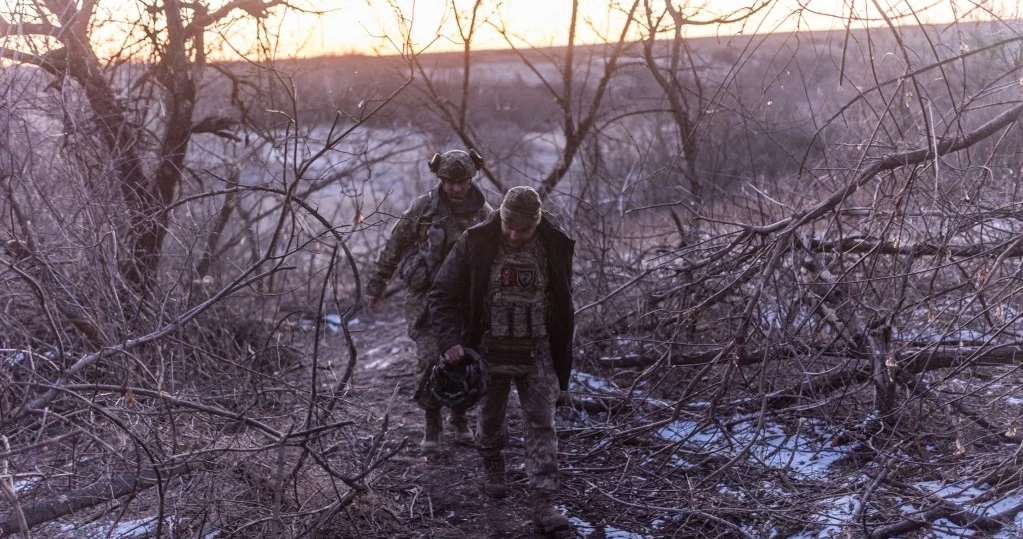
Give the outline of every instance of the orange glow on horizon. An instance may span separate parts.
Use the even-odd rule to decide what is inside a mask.
[[[455,8],[459,9],[461,19],[467,22],[475,0],[297,0],[309,13],[277,7],[259,28],[252,18],[238,9],[207,38],[208,46],[222,39],[228,46],[210,52],[213,57],[233,59],[251,58],[258,40],[278,58],[355,54],[384,55],[461,50],[463,45],[456,22]],[[801,0],[769,0],[769,4],[744,23],[689,25],[684,30],[687,36],[730,36],[802,30],[844,30],[852,8],[855,27],[884,25],[871,0]],[[479,28],[472,44],[477,50],[509,47],[501,27],[517,46],[531,47],[566,44],[572,4],[570,0],[483,0],[483,7],[477,17]],[[145,50],[144,40],[124,36],[137,32],[144,4],[138,0],[98,0],[95,41],[100,49],[124,50],[125,44],[134,43],[136,50]],[[632,0],[579,0],[576,42],[583,44],[617,40]],[[945,23],[964,17],[976,19],[985,14],[975,0],[889,0],[887,15],[902,24]],[[692,20],[705,20],[723,16],[766,0],[716,0],[691,4],[707,6]],[[994,0],[983,5],[1002,18],[1019,17],[1017,3],[1006,0]],[[16,12],[29,13],[26,0],[0,0],[0,7],[9,18]],[[211,0],[207,2],[213,10],[227,0]],[[634,24],[630,39],[640,38],[638,26]],[[666,0],[650,0],[656,7]],[[642,2],[638,16],[643,17]]]
[[[317,17],[288,14],[280,23],[280,38],[291,46],[281,48],[282,53],[298,56],[349,54],[391,55],[409,51],[403,49],[401,28],[407,28],[411,37],[411,48],[415,53],[461,50],[463,45],[456,26],[451,0],[395,0],[388,2],[373,1],[367,2],[352,2]],[[870,1],[822,0],[802,3],[809,7],[801,9],[796,0],[776,0],[745,23],[728,25],[693,25],[686,28],[686,34],[695,37],[811,30],[845,29],[852,3],[856,18],[867,18],[866,22],[855,22],[860,26],[868,23],[874,26],[884,24]],[[571,15],[571,2],[567,0],[516,0],[498,3],[489,1],[478,17],[494,22],[482,26],[474,39],[474,49],[507,48],[507,43],[495,27],[502,24],[519,45],[528,44],[533,46],[562,45],[567,41],[567,30]],[[626,0],[580,0],[577,43],[593,43],[617,39],[626,10],[631,3]],[[931,23],[947,23],[978,12],[974,2],[916,0],[890,3],[889,17],[902,24]],[[749,6],[754,0],[717,0],[699,3],[715,11],[694,19],[725,15]],[[455,4],[468,19],[473,0],[455,0]],[[1006,9],[1015,9],[1015,3],[1006,2]]]

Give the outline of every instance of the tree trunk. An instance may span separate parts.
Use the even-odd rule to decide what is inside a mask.
[[[109,482],[99,483],[47,500],[21,506],[25,524],[30,528],[96,505],[110,501],[154,486],[173,477],[189,473],[196,468],[195,463],[185,462],[158,473],[152,469],[147,469],[139,473],[125,473],[113,478]],[[0,538],[19,532],[19,515],[12,513],[0,520]]]

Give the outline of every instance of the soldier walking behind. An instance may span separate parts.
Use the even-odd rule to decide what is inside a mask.
[[[554,507],[554,497],[558,488],[558,459],[554,412],[559,390],[566,390],[572,366],[572,342],[574,327],[571,278],[574,243],[542,210],[540,196],[530,187],[514,187],[506,194],[500,208],[483,223],[468,230],[456,243],[435,278],[429,297],[432,319],[445,362],[456,364],[463,359],[464,346],[479,350],[488,362],[490,377],[487,393],[479,404],[477,448],[483,459],[485,494],[499,499],[507,496],[504,450],[507,443],[506,407],[512,383],[518,392],[524,422],[526,461],[530,488],[531,516],[536,529],[544,534],[569,527],[568,519]]]
[[[425,428],[420,450],[428,455],[438,451],[443,425],[441,403],[423,390],[432,368],[439,361],[440,353],[429,319],[427,294],[438,269],[453,245],[464,230],[482,221],[493,211],[480,189],[472,180],[483,164],[483,158],[474,150],[452,150],[434,155],[428,163],[429,169],[438,176],[440,183],[426,194],[417,198],[395,223],[385,246],[378,256],[375,269],[368,279],[365,300],[370,309],[376,309],[389,280],[396,272],[408,286],[405,298],[405,312],[408,334],[416,343],[418,381],[413,400],[425,410]],[[459,442],[471,444],[475,441],[464,412],[451,410],[450,421]]]

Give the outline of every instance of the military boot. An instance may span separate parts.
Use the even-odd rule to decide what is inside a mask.
[[[569,528],[569,521],[567,517],[559,512],[554,505],[552,492],[544,490],[535,490],[530,493],[531,516],[535,529],[538,533],[547,534],[562,530]]]
[[[474,445],[475,441],[475,437],[468,424],[468,421],[464,412],[457,412],[452,409],[450,417],[450,422],[456,434],[456,440],[460,443],[468,445]]]
[[[439,409],[433,410],[427,409],[426,413],[424,437],[421,443],[421,450],[424,455],[430,455],[434,454],[438,451],[440,443],[440,438],[443,427],[442,416]]]
[[[484,491],[489,497],[496,498],[504,498],[508,496],[508,490],[505,477],[505,460],[503,454],[495,456],[483,458],[484,478]]]

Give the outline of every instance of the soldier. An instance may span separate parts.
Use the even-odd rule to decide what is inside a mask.
[[[571,278],[574,243],[542,210],[539,195],[529,187],[514,187],[507,193],[499,210],[481,224],[466,231],[456,243],[435,278],[429,297],[432,320],[445,362],[458,364],[466,346],[480,351],[489,363],[490,377],[487,393],[479,404],[477,448],[483,460],[485,494],[499,499],[507,496],[504,450],[507,443],[506,406],[512,383],[518,392],[525,429],[526,461],[530,487],[531,517],[538,531],[548,533],[569,527],[568,519],[554,507],[554,496],[558,487],[558,460],[554,413],[559,391],[567,389],[572,363],[572,340],[574,329]]]
[[[408,334],[416,343],[418,382],[413,398],[425,411],[425,426],[421,449],[426,456],[438,450],[442,429],[442,404],[423,390],[432,368],[439,361],[440,353],[435,335],[431,332],[426,297],[431,283],[446,255],[464,230],[482,221],[493,211],[480,189],[472,180],[483,164],[483,158],[474,150],[453,150],[433,155],[428,164],[429,168],[441,181],[434,189],[416,199],[395,223],[384,248],[378,255],[375,271],[371,274],[366,285],[366,305],[375,310],[389,280],[395,272],[408,286],[405,298],[405,312]],[[452,410],[449,418],[459,442],[471,444],[475,441],[464,412]]]

